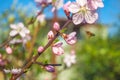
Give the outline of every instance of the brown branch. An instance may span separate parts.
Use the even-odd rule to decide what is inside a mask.
[[[45,46],[43,51],[40,53],[39,53],[32,57],[30,61],[28,61],[28,63],[23,67],[21,72],[17,75],[16,75],[11,79],[9,80],[15,80],[19,77],[26,72],[26,69],[30,68],[33,64],[44,51],[47,50],[47,49],[53,42],[59,35],[59,33],[56,33],[55,37],[48,42]],[[68,27],[67,26],[71,21],[72,20],[68,20],[62,27],[61,29],[66,28],[64,27]]]

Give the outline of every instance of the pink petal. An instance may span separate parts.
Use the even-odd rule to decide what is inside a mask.
[[[61,47],[63,43],[62,42],[58,42],[54,44],[54,46],[59,47]]]
[[[76,25],[80,24],[84,19],[83,13],[81,12],[74,14],[72,18],[73,23]]]
[[[76,0],[77,3],[81,6],[83,6],[87,4],[87,0]]]
[[[64,3],[63,9],[69,12],[68,7],[70,5],[71,1],[68,1],[65,5]]]
[[[68,8],[71,13],[76,13],[80,11],[80,7],[77,3],[73,2],[74,3],[70,3],[70,6],[69,4]]]
[[[74,37],[76,34],[76,32],[73,32],[68,35],[70,37]]]
[[[87,11],[85,15],[85,18],[86,22],[91,24],[95,22],[98,18],[98,14],[96,13],[92,13],[94,12]]]

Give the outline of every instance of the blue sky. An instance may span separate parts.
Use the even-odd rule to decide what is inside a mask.
[[[105,6],[103,6],[105,7],[98,10],[98,11],[100,15],[99,16],[99,22],[102,23],[107,24],[111,24],[117,22],[118,18],[117,20],[118,15],[120,12],[120,5],[119,7],[120,3],[120,0],[105,0],[103,1]],[[33,1],[35,0],[0,0],[0,14],[3,14],[1,13],[10,8],[10,6],[14,3],[12,2],[18,1],[17,4],[18,5],[26,6],[30,4],[31,4],[31,9],[33,6],[33,10],[34,8],[37,9],[36,6],[35,2]],[[62,10],[61,9],[58,13],[58,15],[62,15],[63,18],[65,16]],[[52,13],[47,13],[48,18],[49,17],[52,17]],[[113,32],[116,31],[116,28],[111,28],[110,32],[112,29]],[[46,11],[48,10],[50,9],[46,9]]]
[[[99,18],[101,23],[106,23],[104,24],[108,23],[112,23],[116,22],[118,14],[120,13],[120,5],[119,7],[120,3],[120,0],[105,0],[103,1],[105,6],[104,7],[104,8],[99,9],[99,15],[100,13]],[[33,4],[35,8],[35,4],[36,5],[34,1],[35,0],[0,0],[0,13],[1,13],[6,10],[10,8],[10,7],[13,3],[14,1],[18,1],[18,3],[16,4],[20,5],[24,5],[25,6],[29,4]],[[61,9],[58,14],[64,16],[63,12]],[[50,16],[51,16],[51,14],[47,14]]]

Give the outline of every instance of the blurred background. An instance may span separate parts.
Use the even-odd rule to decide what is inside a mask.
[[[76,31],[77,33],[78,42],[74,46],[70,46],[66,44],[64,44],[65,54],[59,57],[53,55],[51,50],[50,48],[37,60],[39,61],[51,63],[60,63],[63,65],[55,68],[58,70],[54,73],[51,73],[47,72],[40,67],[39,65],[35,65],[31,67],[27,74],[23,75],[20,80],[116,80],[120,80],[120,27],[120,0],[105,0],[103,1],[104,5],[104,8],[100,8],[97,12],[99,13],[99,18],[95,24],[83,24],[75,26],[75,25],[71,23],[68,27],[68,30],[66,30],[66,34],[72,31]],[[0,61],[0,79],[3,80],[9,80],[10,76],[10,74],[8,74],[4,73],[3,69],[7,69],[18,68],[25,64],[29,58],[33,55],[37,53],[37,47],[40,45],[45,45],[47,42],[47,36],[46,36],[48,32],[51,28],[53,24],[54,21],[57,21],[62,25],[66,22],[67,18],[65,15],[64,10],[60,9],[55,13],[51,12],[52,6],[48,6],[44,11],[45,17],[45,21],[41,23],[38,23],[37,21],[32,24],[28,25],[29,21],[34,17],[35,17],[37,10],[40,10],[41,8],[37,6],[34,0],[0,0],[0,44],[2,44],[7,38],[8,40],[10,29],[10,24],[14,24],[19,22],[23,22],[28,29],[30,30],[31,34],[31,40],[28,41],[25,45],[21,44],[14,45],[10,45],[14,52],[12,54],[8,54],[5,52],[5,48],[0,48],[0,53],[2,56],[3,62]],[[76,53],[76,64],[72,65],[71,67],[67,68],[63,62],[64,57],[67,52],[69,54],[71,49],[74,49]],[[95,36],[89,38],[89,34],[86,34],[86,31],[89,31],[95,34]],[[53,78],[55,74],[56,78],[54,79]],[[67,1],[69,0],[65,0],[65,2]],[[4,61],[4,66],[3,64]]]

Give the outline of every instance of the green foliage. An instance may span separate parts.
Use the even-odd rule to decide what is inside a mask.
[[[119,40],[113,38],[104,40],[99,38],[95,39],[95,40],[93,39],[85,40],[81,42],[79,42],[77,46],[81,46],[82,47],[77,47],[77,55],[78,61],[76,62],[78,62],[76,66],[76,71],[75,73],[77,74],[76,79],[73,80],[120,80],[120,63],[119,65],[120,59],[120,45]],[[81,74],[82,76],[83,77],[78,79],[78,78]]]

